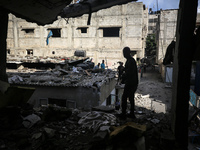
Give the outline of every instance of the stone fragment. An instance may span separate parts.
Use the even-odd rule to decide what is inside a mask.
[[[49,138],[54,137],[55,133],[55,130],[54,129],[48,128],[45,127],[44,130],[47,135]]]
[[[160,121],[160,120],[153,118],[155,119],[151,119],[151,122],[155,124],[159,123]]]
[[[39,121],[42,119],[38,116],[34,114],[33,114],[31,115],[30,115],[26,117],[23,118],[24,121],[23,122],[24,127],[29,128],[30,128]]]
[[[36,133],[32,135],[32,139],[39,139],[42,135],[42,133],[40,132],[38,133]]]

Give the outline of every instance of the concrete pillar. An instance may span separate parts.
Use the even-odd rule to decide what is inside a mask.
[[[44,27],[43,26],[39,26],[40,32],[40,47],[43,48],[44,46],[45,43],[46,45],[46,41],[44,39]]]
[[[17,22],[17,18],[13,15],[12,14],[13,20],[13,28],[14,40],[15,54],[17,53],[16,50],[18,47],[19,46],[18,41],[18,33]]]
[[[186,0],[181,0],[180,2],[178,15],[178,19],[176,33],[176,43],[174,60],[173,69],[173,81],[172,104],[172,128],[175,134],[175,138],[178,145],[180,149],[184,150],[187,149],[188,145],[188,117],[189,101],[190,79],[192,61],[192,57],[194,52],[194,43],[193,37],[195,26],[196,21],[197,9],[198,0],[192,0],[194,1]]]
[[[1,32],[0,37],[0,80],[3,81],[8,82],[8,78],[6,74],[6,66],[7,50],[7,43],[6,41],[7,37],[8,21],[8,12],[2,8],[0,8],[0,34]]]
[[[98,63],[98,54],[100,50],[99,47],[99,30],[100,32],[99,27],[99,15],[98,17],[97,13],[95,13],[95,17],[94,17],[94,14],[93,16],[94,18],[96,18],[97,25],[96,26],[96,38],[95,51],[94,58],[93,59],[96,66]]]

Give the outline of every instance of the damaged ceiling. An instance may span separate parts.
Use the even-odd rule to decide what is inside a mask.
[[[93,12],[116,5],[123,4],[130,2],[132,1],[130,0],[83,0],[78,3],[73,4],[69,4],[74,0],[22,0],[18,1],[14,0],[1,0],[0,3],[0,7],[6,9],[8,12],[13,14],[18,17],[25,19],[30,22],[34,22],[38,24],[39,25],[43,25],[53,23],[56,19],[57,21],[57,16],[61,16],[67,18],[80,16],[84,14],[90,14]]]

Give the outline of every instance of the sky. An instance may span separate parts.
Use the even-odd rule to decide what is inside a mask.
[[[158,10],[163,9],[161,10],[172,9],[178,9],[179,7],[179,1],[181,0],[139,0],[136,2],[142,2],[147,6],[145,7],[152,8],[153,11],[157,11],[157,3],[158,5]]]

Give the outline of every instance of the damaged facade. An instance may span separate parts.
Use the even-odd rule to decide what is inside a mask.
[[[142,2],[137,3],[135,2],[131,2],[127,4],[114,6],[110,8],[101,10],[92,14],[91,21],[90,25],[87,25],[88,15],[86,14],[80,17],[75,18],[63,19],[59,19],[52,24],[47,25],[43,26],[39,26],[35,23],[30,23],[22,19],[18,18],[11,14],[9,16],[8,30],[7,45],[7,56],[8,60],[13,60],[18,61],[25,60],[28,58],[40,58],[38,59],[49,57],[65,57],[73,56],[76,50],[82,50],[86,52],[86,56],[93,58],[95,64],[105,59],[108,67],[111,68],[117,67],[117,61],[124,61],[122,54],[122,50],[124,46],[129,46],[133,52],[137,54],[135,57],[140,58],[144,58],[144,51],[147,33],[148,21],[148,9],[144,6]],[[53,34],[48,40],[48,45],[46,40],[51,29]]]
[[[175,39],[176,31],[176,25],[177,21],[178,9],[173,9],[175,10],[162,10],[160,11],[160,15],[158,15],[157,35],[157,61],[159,64],[162,63],[163,60],[166,52],[166,50],[168,46],[171,42],[173,40],[177,40]]]

